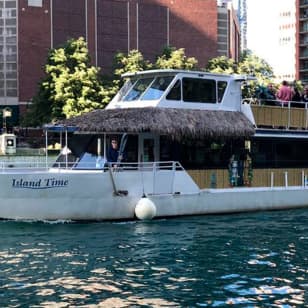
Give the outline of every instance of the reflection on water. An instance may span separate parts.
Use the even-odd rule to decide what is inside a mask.
[[[308,211],[304,210],[220,216],[207,216],[145,222],[76,224],[62,222],[58,224],[4,221],[0,222],[2,239],[0,246],[0,307],[67,307],[71,306],[86,307],[124,307],[133,306],[156,307],[224,307],[228,306],[249,307],[304,307],[308,302],[308,226]]]

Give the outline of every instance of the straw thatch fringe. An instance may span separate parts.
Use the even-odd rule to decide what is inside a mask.
[[[176,139],[189,138],[226,137],[233,138],[248,137],[254,134],[254,128],[250,121],[240,112],[222,111],[202,110],[148,107],[148,108],[105,109],[96,110],[61,122],[61,124],[67,125],[78,126],[81,132],[110,133],[121,133],[125,132],[130,133],[149,132],[164,135],[168,135],[172,138]]]

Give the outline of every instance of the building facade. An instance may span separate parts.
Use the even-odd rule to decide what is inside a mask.
[[[233,9],[232,0],[221,0],[217,2],[218,6],[218,10],[217,39],[218,48],[217,50],[218,56],[225,56],[233,59],[237,61],[240,55],[240,45],[241,39],[240,34],[241,30],[239,22],[238,17],[235,10]]]
[[[133,49],[139,49],[146,59],[153,61],[167,44],[178,48],[185,48],[187,56],[192,56],[197,58],[201,68],[205,66],[210,58],[220,55],[218,44],[218,9],[216,0],[46,0],[0,0],[1,17],[0,18],[0,110],[7,106],[13,110],[13,117],[18,118],[18,113],[24,113],[31,99],[36,93],[38,84],[43,76],[43,67],[47,59],[48,51],[61,45],[68,39],[82,36],[86,39],[93,64],[102,68],[102,72],[107,73],[111,71],[113,58],[117,51],[127,52]],[[231,13],[228,18],[226,41],[228,47],[224,54],[237,60],[239,47],[239,32],[235,14]]]
[[[293,81],[299,79],[297,74],[296,63],[297,54],[296,49],[296,32],[297,34],[296,25],[296,4],[295,0],[282,0],[279,6],[278,17],[278,43],[276,57],[274,53],[275,65],[275,74],[278,81],[286,80]]]
[[[297,30],[297,35],[296,46],[297,54],[296,61],[297,75],[297,79],[301,79],[303,83],[308,84],[308,0],[296,0],[297,12],[296,16],[297,24],[296,22]]]

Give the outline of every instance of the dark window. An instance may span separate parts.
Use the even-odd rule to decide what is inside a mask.
[[[218,102],[221,102],[223,98],[227,85],[227,82],[225,81],[218,81],[217,85],[218,89]]]
[[[183,78],[183,100],[186,102],[197,102],[212,103],[216,103],[216,84],[215,80],[200,79],[192,78]]]
[[[181,100],[181,81],[179,80],[177,80],[175,84],[170,91],[166,97],[167,100]]]
[[[235,154],[239,157],[241,152],[244,147],[244,142],[242,141],[237,142],[233,141],[226,142],[215,140],[187,140],[179,143],[161,135],[160,142],[160,161],[180,161],[183,167],[187,169],[200,169],[223,168],[228,168],[229,161],[232,155]]]
[[[308,167],[308,159],[306,154],[308,150],[308,140],[282,139],[269,140],[267,139],[260,139],[256,138],[252,144],[252,150],[253,166],[256,168],[277,168]]]

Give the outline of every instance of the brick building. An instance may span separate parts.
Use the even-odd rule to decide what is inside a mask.
[[[86,38],[93,64],[101,67],[103,72],[110,72],[113,56],[118,51],[128,52],[133,49],[139,49],[146,59],[154,60],[155,56],[161,53],[163,46],[170,45],[179,48],[184,47],[187,55],[197,57],[200,67],[204,67],[209,59],[224,54],[237,60],[239,47],[239,27],[232,8],[227,8],[227,13],[218,18],[219,10],[216,0],[17,0],[0,0],[0,7],[2,12],[0,20],[0,74],[0,109],[9,106],[13,111],[13,115],[16,119],[19,113],[24,112],[28,103],[37,90],[37,85],[43,75],[43,66],[46,62],[48,50],[57,47],[70,38],[76,38],[82,36]],[[223,18],[226,18],[222,28],[220,26]]]

